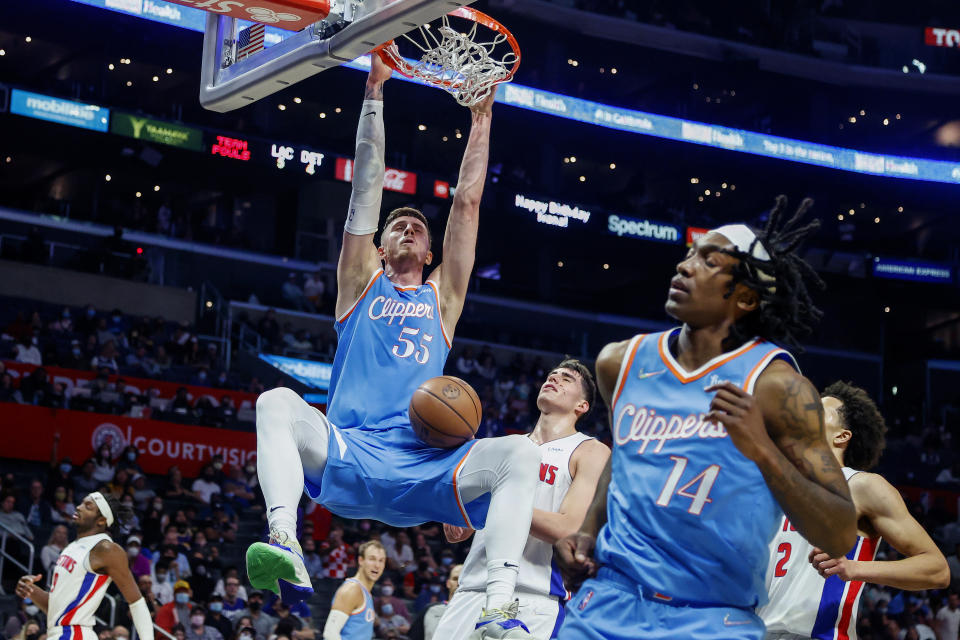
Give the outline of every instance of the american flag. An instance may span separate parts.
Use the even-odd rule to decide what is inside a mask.
[[[242,30],[239,34],[237,44],[237,60],[242,59],[264,48],[264,38],[265,26],[256,22],[254,25]]]

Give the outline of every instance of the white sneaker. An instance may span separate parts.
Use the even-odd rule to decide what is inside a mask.
[[[269,545],[258,541],[248,548],[246,555],[247,572],[249,581],[254,588],[268,590],[278,594],[283,602],[291,606],[309,598],[313,593],[312,585],[303,560],[302,549],[296,539],[277,529],[270,529]]]
[[[517,639],[534,640],[525,624],[517,618],[520,603],[516,600],[502,608],[489,610],[484,609],[476,625],[472,638],[483,639],[512,640]]]

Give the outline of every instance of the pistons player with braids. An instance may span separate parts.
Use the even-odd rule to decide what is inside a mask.
[[[664,309],[682,326],[605,346],[597,360],[597,385],[611,412],[614,448],[581,531],[556,543],[559,557],[570,573],[596,573],[567,605],[567,618],[559,633],[560,640],[683,639],[690,640],[760,640],[765,627],[753,609],[766,601],[767,546],[785,514],[806,539],[835,557],[850,550],[856,535],[855,511],[845,478],[825,439],[823,409],[816,388],[800,374],[792,355],[777,344],[793,346],[821,315],[810,299],[805,282],[823,283],[796,252],[818,223],[801,224],[812,202],[805,199],[794,215],[785,214],[786,198],[779,196],[764,229],[759,232],[743,224],[724,225],[699,238],[676,268]]]
[[[16,587],[16,594],[22,598],[29,598],[47,614],[47,640],[97,640],[94,616],[111,582],[115,583],[126,600],[139,638],[154,640],[153,624],[149,610],[129,567],[127,554],[123,547],[111,540],[119,536],[121,524],[130,518],[130,508],[122,507],[115,497],[93,492],[85,497],[72,517],[77,529],[77,539],[64,548],[56,562],[50,592],[45,591],[36,584],[42,575],[27,575],[20,578]]]

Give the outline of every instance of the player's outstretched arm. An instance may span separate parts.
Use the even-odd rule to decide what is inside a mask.
[[[341,631],[352,613],[363,605],[364,599],[362,588],[355,582],[351,581],[343,584],[336,592],[332,606],[323,630],[322,640],[341,640]]]
[[[573,480],[557,512],[535,509],[531,526],[531,535],[551,544],[579,532],[596,493],[600,477],[610,456],[610,449],[604,444],[596,440],[587,440],[578,446],[570,460],[571,473]]]
[[[113,542],[104,540],[99,543],[90,551],[90,566],[93,571],[102,574],[107,574],[114,582],[129,605],[131,616],[139,638],[146,640],[154,640],[153,622],[144,598],[130,570],[126,551],[120,546]]]
[[[21,577],[16,586],[15,591],[17,596],[24,599],[28,598],[34,602],[39,608],[46,613],[48,611],[49,593],[36,584],[42,579],[42,575],[38,574],[36,575],[26,575]]]
[[[812,384],[783,361],[774,361],[760,376],[753,396],[729,382],[706,388],[707,392],[717,391],[706,418],[724,425],[737,449],[758,466],[768,486],[790,521],[807,540],[834,556],[844,556],[852,547],[856,537],[856,513],[845,477],[826,441],[822,406],[819,395]]]
[[[607,518],[607,497],[611,476],[611,457],[608,457],[598,480],[595,493],[578,532],[556,542],[554,546],[561,569],[569,576],[575,579],[581,579],[595,571],[596,567],[592,560],[593,549],[596,539]],[[612,413],[613,398],[620,369],[630,341],[607,344],[598,355],[596,366],[596,378],[598,391]]]
[[[492,109],[496,88],[495,86],[489,96],[471,110],[471,129],[461,164],[459,176],[451,210],[446,226],[443,245],[443,264],[437,268],[438,274],[430,278],[437,279],[444,322],[452,333],[461,314],[475,260],[479,220],[479,208],[487,175]]]
[[[337,270],[338,291],[336,305],[336,314],[338,318],[348,311],[361,294],[366,283],[379,266],[380,262],[373,239],[378,227],[381,206],[385,166],[385,138],[383,118],[383,85],[393,71],[376,55],[371,55],[371,68],[367,80],[357,132],[351,195]]]
[[[862,561],[850,560],[843,556],[832,558],[815,547],[808,559],[824,578],[835,574],[845,581],[856,580],[906,590],[918,590],[946,588],[950,582],[950,570],[942,553],[924,529],[910,514],[899,492],[880,475],[862,472],[853,476],[849,482],[851,493],[861,519],[869,523],[871,537],[882,536],[893,548],[906,557],[895,561]]]

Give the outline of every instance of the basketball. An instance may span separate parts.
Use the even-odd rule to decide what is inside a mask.
[[[439,448],[454,448],[473,438],[480,424],[482,413],[479,398],[474,389],[462,379],[451,376],[438,376],[425,381],[414,393],[411,399],[409,411],[412,426],[418,437],[431,446]]]

